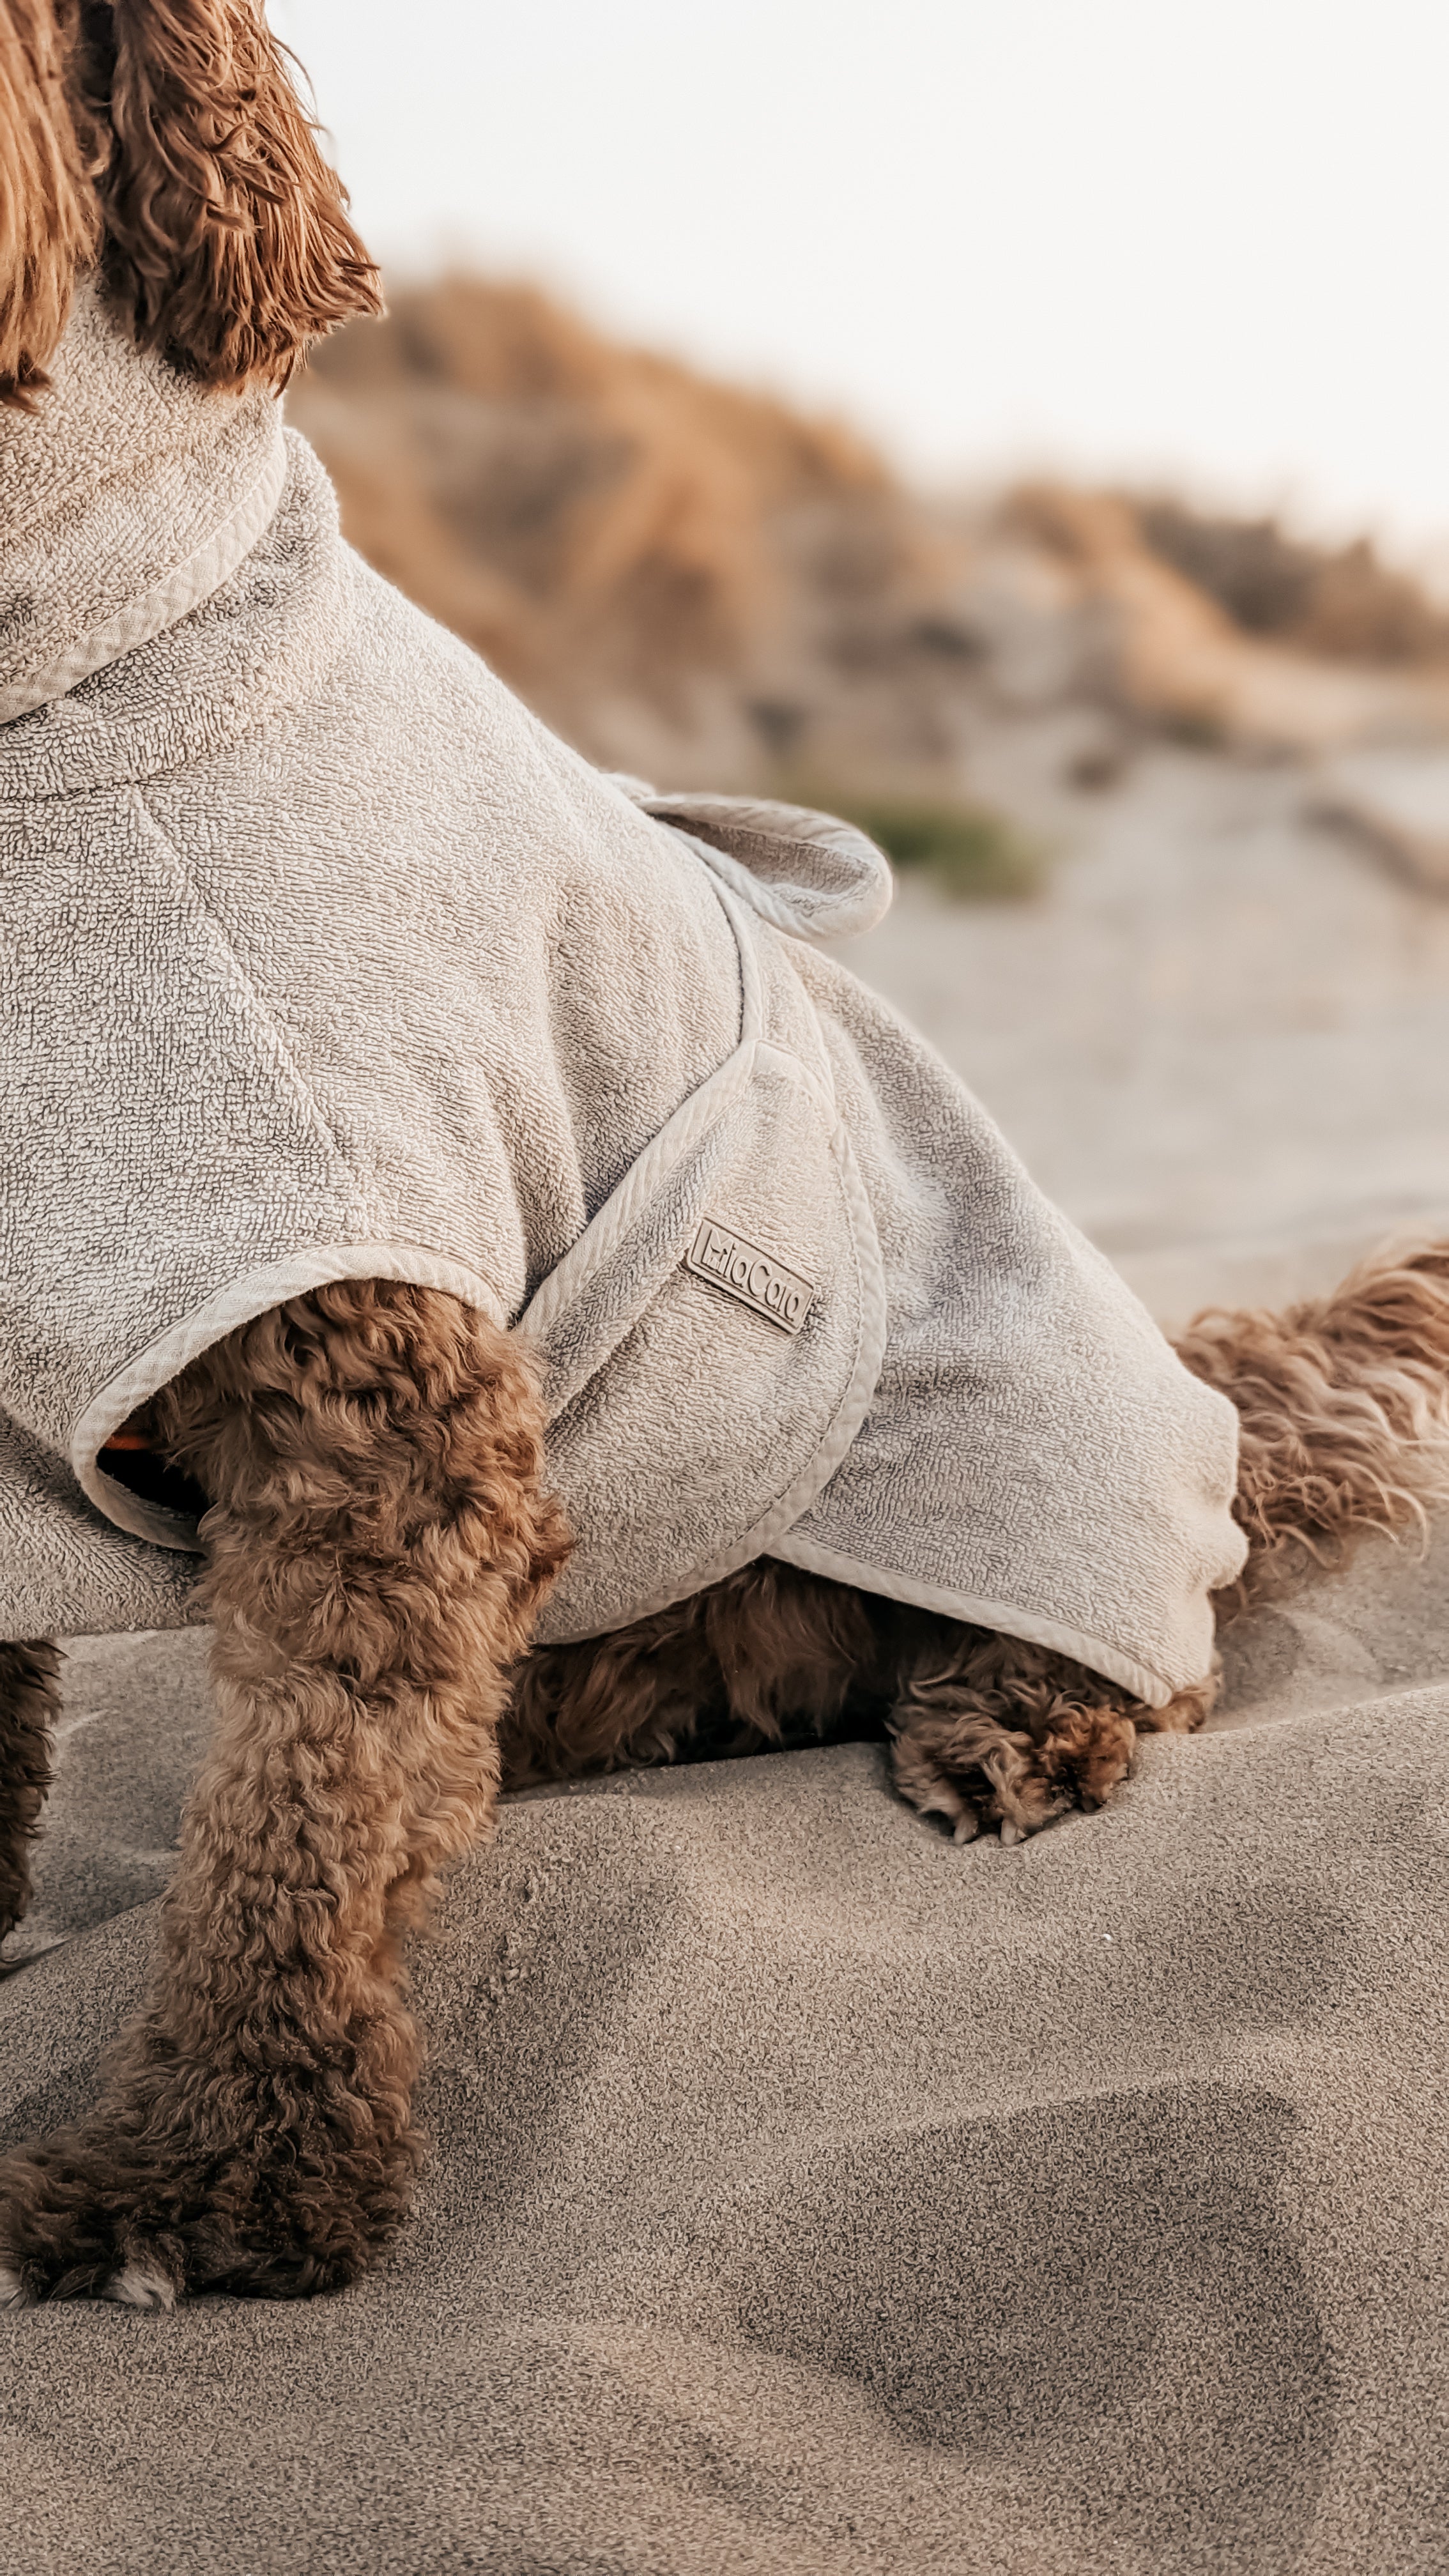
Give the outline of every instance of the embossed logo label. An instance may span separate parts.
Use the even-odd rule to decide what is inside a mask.
[[[789,1334],[799,1332],[816,1295],[810,1283],[752,1245],[730,1227],[714,1220],[704,1219],[685,1258],[685,1266],[697,1276],[722,1289]]]

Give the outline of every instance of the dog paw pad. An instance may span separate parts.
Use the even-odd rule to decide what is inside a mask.
[[[28,2305],[30,2301],[21,2277],[8,2266],[0,2264],[0,2309],[22,2307]]]

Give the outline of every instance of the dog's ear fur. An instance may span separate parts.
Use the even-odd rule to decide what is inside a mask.
[[[99,258],[112,300],[139,347],[157,350],[208,385],[235,389],[251,379],[284,385],[309,343],[351,315],[382,309],[377,272],[347,219],[345,191],[327,163],[258,0],[0,0],[0,403],[29,408],[66,323],[75,277]]]
[[[76,272],[94,258],[99,240],[99,216],[87,162],[82,123],[73,112],[78,12],[75,0],[0,0],[0,404],[27,410],[48,381],[44,366],[64,330]]]
[[[104,229],[104,271],[112,296],[140,348],[158,348],[209,385],[234,388],[253,378],[284,385],[310,341],[353,314],[381,309],[377,272],[345,215],[345,191],[318,148],[315,131],[288,74],[288,56],[266,27],[258,0],[81,0],[87,46],[82,121],[93,120],[106,155],[95,179]]]

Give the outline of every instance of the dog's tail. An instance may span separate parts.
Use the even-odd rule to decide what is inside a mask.
[[[1284,1312],[1208,1310],[1195,1319],[1175,1345],[1188,1368],[1233,1400],[1242,1426],[1236,1512],[1251,1551],[1241,1577],[1217,1599],[1220,1619],[1228,1619],[1306,1568],[1307,1563],[1340,1564],[1364,1531],[1426,1528],[1429,1509],[1449,1500],[1449,1242],[1371,1256],[1327,1297],[1298,1304]]]

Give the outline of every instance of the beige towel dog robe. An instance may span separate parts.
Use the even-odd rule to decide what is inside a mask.
[[[0,1636],[156,1626],[187,1620],[197,1533],[114,1483],[97,1453],[137,1404],[235,1325],[297,1292],[344,1277],[392,1277],[451,1290],[537,1345],[549,1402],[551,1471],[579,1541],[542,1621],[546,1639],[590,1636],[692,1592],[763,1553],[1063,1649],[1154,1704],[1203,1675],[1211,1652],[1210,1590],[1236,1572],[1233,1410],[1188,1375],[1106,1262],[1040,1197],[974,1100],[906,1025],[804,939],[868,924],[889,899],[885,863],[844,825],[726,799],[662,798],[598,775],[536,722],[473,654],[406,604],[341,544],[326,476],[265,395],[208,396],[124,342],[82,296],[38,415],[0,414],[0,1133]]]

